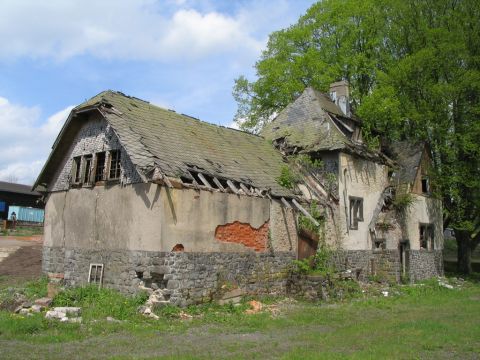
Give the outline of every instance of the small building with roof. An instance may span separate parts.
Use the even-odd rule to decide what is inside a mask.
[[[0,220],[7,220],[9,217],[9,206],[16,206],[38,208],[43,208],[43,202],[40,201],[42,196],[39,192],[33,191],[31,185],[26,185],[8,182],[0,181]]]

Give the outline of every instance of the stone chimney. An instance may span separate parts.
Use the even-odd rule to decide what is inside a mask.
[[[349,83],[345,80],[341,80],[330,85],[330,91],[329,91],[332,101],[336,103],[340,108],[345,116],[350,117],[351,113],[350,111],[349,94]]]

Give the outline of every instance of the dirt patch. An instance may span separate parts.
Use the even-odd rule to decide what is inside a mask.
[[[32,241],[40,243],[44,242],[43,241],[43,235],[37,235],[25,236],[21,236],[7,235],[9,236],[4,236],[0,237],[1,240],[9,240],[28,241]]]
[[[20,247],[18,250],[11,254],[2,261],[0,263],[0,275],[5,275],[26,278],[35,277],[39,277],[41,274],[42,250],[42,244],[32,244],[32,245]]]

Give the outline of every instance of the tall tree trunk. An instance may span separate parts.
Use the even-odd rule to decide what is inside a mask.
[[[465,274],[469,274],[472,272],[471,261],[471,250],[470,237],[468,232],[462,231],[455,231],[455,234],[457,242],[458,249],[457,260],[457,270],[461,273]]]

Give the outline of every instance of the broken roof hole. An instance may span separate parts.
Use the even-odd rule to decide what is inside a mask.
[[[195,179],[191,178],[185,176],[181,176],[180,178],[183,183],[188,184],[193,184]]]

